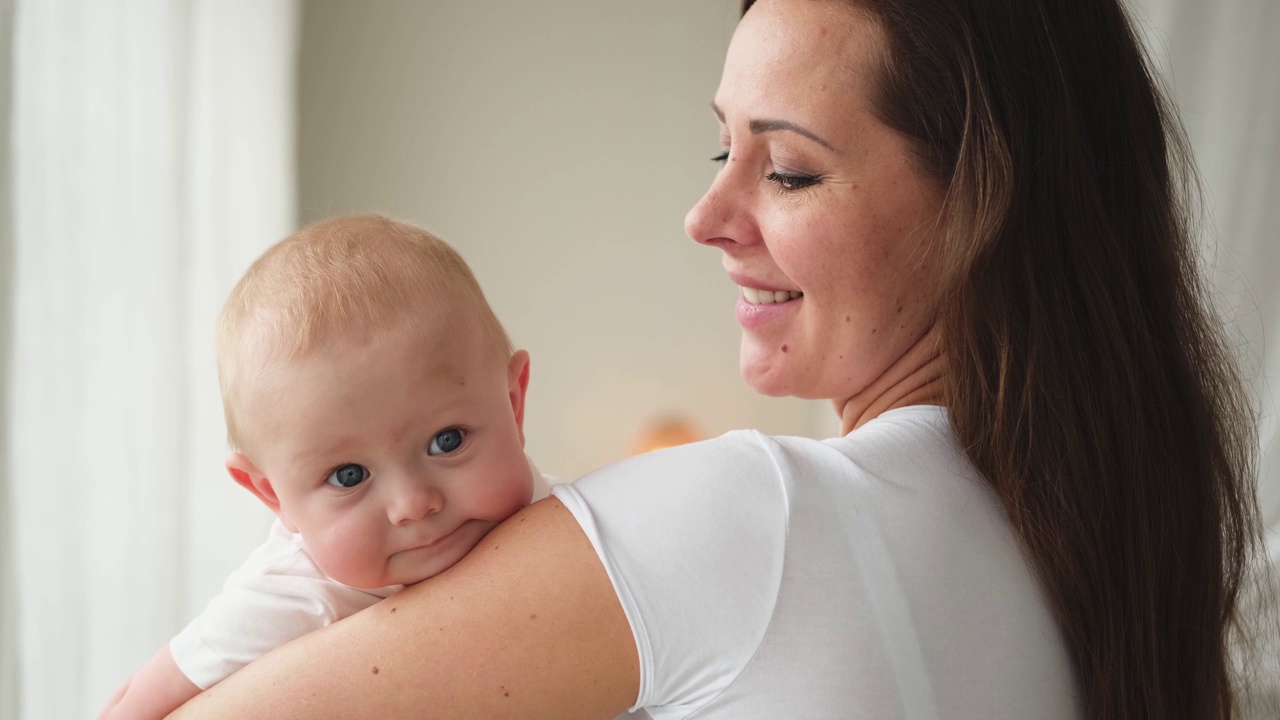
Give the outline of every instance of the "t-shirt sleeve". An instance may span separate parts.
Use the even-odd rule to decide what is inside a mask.
[[[707,703],[732,683],[762,641],[779,592],[787,529],[786,493],[780,475],[775,442],[760,433],[742,431],[704,442],[649,453],[600,469],[571,484],[553,486],[552,492],[573,514],[598,553],[628,618],[640,656],[640,689],[634,707],[647,708],[655,720],[684,717]]]
[[[198,687],[206,689],[273,649],[307,633],[332,623],[378,601],[379,597],[340,584],[324,575],[301,547],[294,544],[285,530],[277,522],[266,542],[251,554],[244,564],[229,576],[221,593],[212,600],[203,612],[171,640],[169,647],[178,668]]]

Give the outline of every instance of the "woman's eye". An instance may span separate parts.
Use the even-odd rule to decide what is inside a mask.
[[[339,467],[330,473],[325,481],[332,486],[343,488],[349,488],[354,487],[362,482],[369,477],[370,473],[364,466],[356,464],[347,464]]]
[[[465,437],[465,432],[459,428],[450,428],[439,433],[434,436],[427,451],[431,455],[448,454],[458,449],[461,445]]]
[[[768,174],[766,178],[780,186],[784,190],[798,190],[816,184],[820,178],[812,175],[780,173],[775,171]]]
[[[729,156],[729,152],[730,151],[726,150],[711,158],[712,161],[718,163],[722,163],[726,162]]]

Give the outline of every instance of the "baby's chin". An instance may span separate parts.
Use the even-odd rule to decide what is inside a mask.
[[[455,531],[455,535],[445,541],[443,547],[418,548],[397,553],[387,560],[387,572],[385,578],[391,584],[409,586],[423,581],[447,571],[468,555],[484,538],[492,527],[487,523],[473,521]]]
[[[416,584],[447,571],[468,555],[498,523],[478,520],[473,520],[456,529],[437,546],[420,547],[397,552],[388,557],[361,563],[353,563],[350,557],[344,559],[345,568],[329,568],[317,557],[318,564],[334,579],[347,586],[384,596],[401,588]],[[381,572],[370,573],[375,568]]]
[[[326,571],[332,579],[348,587],[385,597],[404,588],[430,578],[444,569],[434,571],[430,568],[402,568],[397,571],[387,568],[385,572],[372,577],[367,573],[354,574]],[[389,564],[384,560],[384,565]]]

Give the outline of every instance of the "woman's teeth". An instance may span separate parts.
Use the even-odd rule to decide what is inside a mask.
[[[751,304],[763,304],[782,303],[802,297],[803,293],[796,291],[772,291],[740,286],[741,292],[744,299]]]

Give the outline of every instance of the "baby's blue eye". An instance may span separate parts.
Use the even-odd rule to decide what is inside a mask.
[[[434,436],[428,449],[429,455],[447,454],[457,450],[461,445],[465,437],[465,432],[459,428],[450,428],[439,433]]]
[[[333,486],[343,488],[350,488],[359,484],[369,477],[370,473],[364,466],[357,464],[347,464],[339,467],[329,474],[326,480],[327,483]]]

